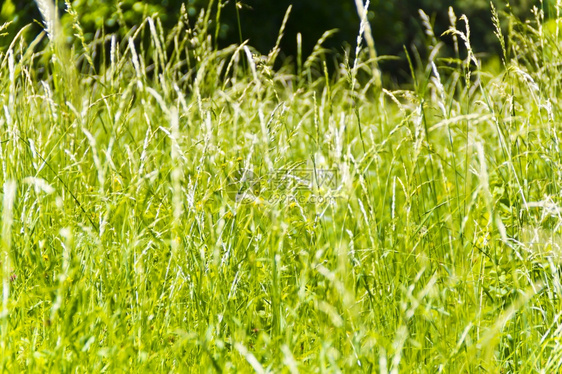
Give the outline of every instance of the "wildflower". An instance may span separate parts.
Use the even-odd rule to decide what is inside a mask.
[[[489,244],[490,238],[490,233],[487,231],[486,231],[478,237],[477,242],[477,246],[480,247],[485,247]]]
[[[122,187],[122,183],[121,182],[117,176],[116,175],[113,179],[113,188],[120,188]]]

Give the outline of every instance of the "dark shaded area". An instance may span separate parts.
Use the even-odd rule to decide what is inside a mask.
[[[381,63],[382,71],[398,82],[409,80],[410,74],[405,54],[404,47],[413,55],[419,54],[422,59],[427,55],[428,38],[419,13],[420,8],[430,17],[437,39],[445,43],[442,56],[453,56],[453,42],[450,36],[441,36],[450,26],[448,10],[452,6],[458,19],[464,13],[470,21],[472,47],[484,57],[499,53],[500,45],[494,34],[489,0],[474,0],[470,1],[454,0],[373,0],[370,5],[368,15],[379,56],[398,56],[399,60],[388,60]],[[353,54],[360,25],[360,20],[354,0],[311,0],[305,1],[283,0],[272,1],[262,0],[245,0],[238,12],[241,22],[242,38],[250,40],[250,44],[264,54],[268,52],[275,43],[286,9],[293,3],[292,10],[281,45],[284,56],[294,56],[297,52],[296,36],[299,31],[302,35],[304,56],[310,54],[317,41],[327,29],[339,29],[338,33],[325,42],[325,46],[341,54],[348,46]],[[228,30],[218,42],[223,45],[238,41],[238,34],[235,3],[231,2],[223,10],[222,20],[228,26]],[[522,0],[517,2],[517,6],[509,6],[505,0],[495,0],[494,3],[499,12],[512,12],[517,16],[523,18],[530,16],[530,10],[533,5],[540,6],[539,0]],[[457,27],[464,32],[465,27],[464,22],[458,22]]]
[[[245,0],[237,1],[221,1],[221,25],[218,43],[219,47],[240,42],[240,35],[263,54],[268,53],[274,45],[286,11],[290,4],[294,4],[281,46],[282,57],[295,56],[297,50],[296,33],[302,33],[303,53],[305,57],[310,54],[317,41],[326,30],[335,29],[340,30],[323,45],[341,54],[347,47],[353,54],[360,22],[354,0]],[[427,39],[418,11],[421,7],[430,17],[438,39],[450,45],[442,53],[451,55],[451,37],[439,37],[449,26],[448,6],[453,6],[458,17],[465,13],[470,21],[472,43],[476,52],[491,54],[497,53],[499,45],[493,33],[489,0],[464,1],[460,0],[373,0],[368,16],[372,28],[378,54],[400,56],[400,60],[382,63],[382,69],[395,80],[402,81],[408,79],[409,74],[404,52],[404,45],[413,55],[420,54],[423,58],[426,54]],[[213,23],[216,15],[219,1],[199,0],[146,0],[142,1],[126,0],[72,0],[72,5],[79,14],[81,25],[87,38],[91,39],[97,30],[103,29],[105,33],[117,33],[122,35],[130,27],[141,22],[143,16],[158,13],[165,28],[173,27],[178,20],[183,3],[194,23],[200,10],[212,4]],[[0,23],[10,20],[14,21],[9,30],[12,35],[24,25],[41,19],[34,0],[4,0],[0,8]],[[539,0],[522,0],[508,9],[520,17],[528,17],[532,5],[541,6]],[[57,0],[64,24],[72,21],[64,12],[64,1]],[[29,32],[29,38],[41,31],[41,26],[36,21]],[[507,2],[503,0],[493,0],[500,11],[506,10]],[[4,37],[0,43],[5,45],[9,37]],[[457,26],[464,31],[464,23]]]
[[[30,34],[37,35],[42,29],[41,25],[33,21],[36,20],[41,21],[41,16],[35,1],[31,0],[2,0],[0,3],[0,25],[6,22],[12,22],[8,29],[9,33],[7,37],[0,39],[0,45],[6,45],[21,28],[33,22],[31,26]]]
[[[281,46],[282,51],[288,55],[296,55],[296,36],[300,31],[302,38],[304,55],[310,54],[315,44],[325,31],[331,29],[339,29],[338,33],[329,39],[325,45],[336,49],[347,43],[355,43],[356,36],[359,29],[359,19],[353,0],[341,1],[298,1],[282,0],[273,2],[260,0],[246,0],[247,7],[243,7],[240,12],[243,37],[250,39],[250,44],[255,47],[263,53],[267,53],[275,43],[286,11],[291,4],[293,6]],[[233,18],[230,9],[223,19],[228,20]]]

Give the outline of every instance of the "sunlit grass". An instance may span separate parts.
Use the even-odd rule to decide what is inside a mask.
[[[192,372],[556,372],[560,368],[562,232],[560,122],[560,36],[557,20],[545,21],[537,10],[535,21],[526,24],[513,20],[509,33],[503,36],[497,16],[493,16],[504,51],[499,68],[486,69],[470,46],[467,19],[450,13],[452,29],[443,39],[452,37],[460,50],[458,59],[439,60],[439,35],[431,39],[429,61],[413,70],[412,87],[399,90],[381,85],[376,54],[368,42],[332,72],[321,39],[310,58],[273,70],[278,50],[260,57],[246,43],[217,51],[209,36],[207,13],[190,29],[183,18],[176,28],[164,34],[157,19],[148,18],[125,39],[102,35],[88,46],[83,40],[72,49],[54,35],[44,35],[28,46],[20,35],[0,55],[0,180],[2,188],[2,288],[0,361],[4,371],[97,372],[101,371]],[[292,184],[282,200],[270,198],[276,191],[271,175],[292,170],[336,171],[338,184],[303,191]],[[251,198],[238,201],[232,187],[247,171],[253,178],[243,180]],[[311,203],[313,195],[334,197]]]

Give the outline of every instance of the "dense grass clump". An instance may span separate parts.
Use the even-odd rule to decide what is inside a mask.
[[[456,42],[457,59],[439,60],[440,36],[429,37],[430,60],[412,72],[412,87],[397,90],[382,86],[376,56],[367,27],[362,27],[357,50],[330,75],[321,39],[310,58],[274,71],[278,49],[259,57],[246,43],[217,51],[207,29],[209,14],[202,13],[198,23],[188,28],[186,15],[173,31],[163,32],[157,19],[148,18],[124,39],[102,35],[91,44],[80,40],[80,24],[74,24],[78,42],[70,49],[55,19],[47,23],[47,33],[28,46],[20,34],[0,56],[0,177],[2,194],[0,362],[4,371],[98,372],[103,371],[192,372],[557,372],[562,361],[561,332],[562,191],[560,33],[559,19],[546,22],[539,10],[533,22],[521,23],[511,17],[505,36],[496,13],[491,13],[504,54],[495,66],[484,67],[470,43],[469,21],[451,11],[449,36]],[[319,183],[328,173],[331,183]]]

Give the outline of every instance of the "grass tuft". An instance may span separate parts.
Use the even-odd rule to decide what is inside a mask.
[[[61,42],[41,43],[41,36],[27,45],[23,29],[0,55],[0,181],[2,197],[0,364],[4,371],[104,372],[125,370],[135,372],[394,372],[558,372],[561,368],[562,173],[560,113],[560,20],[547,20],[538,8],[528,23],[491,10],[491,24],[503,51],[496,65],[482,60],[471,46],[469,20],[449,10],[451,29],[438,38],[426,13],[421,13],[430,52],[426,61],[408,55],[412,77],[411,87],[382,87],[377,57],[366,18],[368,3],[357,2],[362,21],[355,53],[330,70],[331,57],[322,44],[334,31],[325,32],[308,58],[274,68],[284,27],[271,53],[263,57],[246,42],[218,50],[208,31],[213,2],[191,26],[184,7],[180,23],[165,33],[157,17],[148,17],[123,39],[101,33],[89,44],[76,21],[73,25],[78,43],[71,49]],[[38,0],[50,38],[54,35],[49,2]],[[441,59],[440,48],[446,37],[454,40],[455,57]]]

